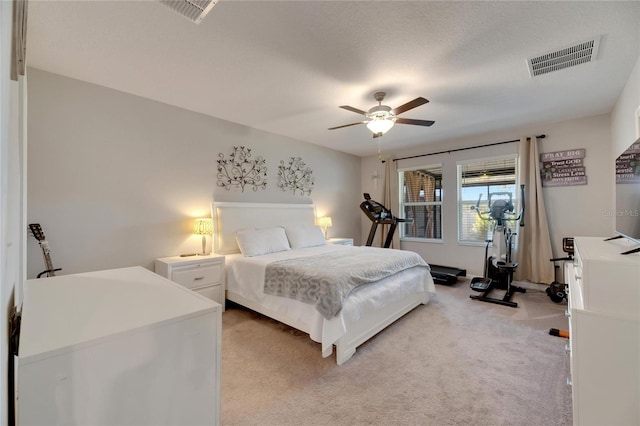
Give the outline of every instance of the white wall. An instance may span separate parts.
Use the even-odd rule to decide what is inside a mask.
[[[550,226],[551,238],[555,256],[564,256],[562,249],[562,238],[575,235],[594,236],[605,236],[613,233],[613,220],[604,213],[614,204],[611,188],[611,179],[614,164],[610,160],[610,121],[609,114],[541,125],[453,140],[438,145],[429,145],[400,152],[390,152],[393,142],[390,134],[384,144],[387,148],[386,156],[395,158],[517,139],[523,136],[546,134],[546,138],[540,141],[539,152],[549,152],[577,148],[586,148],[585,166],[588,179],[588,185],[547,188],[543,189]],[[484,248],[457,244],[457,219],[456,161],[486,158],[499,155],[517,153],[517,143],[489,147],[398,161],[398,168],[403,168],[433,164],[443,164],[443,243],[402,242],[400,247],[418,252],[430,263],[457,267],[467,269],[468,274],[482,275]],[[362,172],[361,180],[364,192],[371,192],[372,198],[381,200],[382,185],[377,192],[370,177],[376,170],[383,176],[385,166],[375,157],[362,158]],[[370,221],[362,219],[363,236],[370,226]],[[397,206],[392,209],[397,213]]]
[[[202,250],[200,237],[191,235],[194,217],[209,216],[211,200],[225,201],[316,203],[318,215],[330,215],[334,222],[329,235],[360,238],[360,161],[358,157],[268,133],[135,96],[35,69],[29,69],[29,108],[28,221],[40,223],[50,244],[54,266],[63,268],[63,274],[135,265],[141,265],[151,269],[155,258]],[[264,156],[268,170],[268,190],[228,191],[217,186],[217,160],[220,152],[228,158],[234,146],[250,147],[255,156]],[[291,157],[301,157],[313,171],[315,185],[310,197],[290,194],[277,187],[277,166]],[[37,242],[28,238],[28,276],[33,277],[45,268]]]
[[[640,56],[628,80],[626,85],[617,102],[612,112],[612,147],[611,154],[613,160],[628,148],[628,146],[640,136],[637,132],[640,121]]]

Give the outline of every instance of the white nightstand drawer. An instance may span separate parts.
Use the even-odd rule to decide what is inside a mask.
[[[182,268],[176,268],[172,274],[172,280],[188,288],[192,289],[207,286],[221,282],[222,274],[222,269],[221,265],[209,265],[203,266],[195,265]]]
[[[353,239],[351,238],[330,238],[330,239],[326,241],[331,244],[353,246]]]
[[[155,259],[155,272],[177,283],[219,303],[222,307],[224,312],[225,300],[224,267],[225,259],[223,255],[210,254],[212,255],[188,257],[177,256]]]
[[[220,284],[216,285],[205,287],[194,290],[194,291],[203,296],[215,301],[224,301],[223,286]]]

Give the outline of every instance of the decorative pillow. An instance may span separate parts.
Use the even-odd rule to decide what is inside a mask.
[[[274,228],[252,229],[241,230],[236,232],[236,240],[241,251],[244,256],[249,257],[290,250],[290,246],[284,228],[280,227],[272,227]]]
[[[291,248],[295,249],[325,245],[326,243],[323,233],[320,227],[316,226],[293,226],[291,227],[286,227],[286,235],[289,241]]]

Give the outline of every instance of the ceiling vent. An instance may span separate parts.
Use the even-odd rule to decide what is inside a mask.
[[[158,0],[159,2],[173,10],[177,13],[195,23],[198,24],[215,5],[217,1],[213,0]]]
[[[592,39],[578,43],[572,45],[558,50],[534,57],[527,60],[530,76],[532,77],[560,70],[566,68],[585,63],[594,61],[596,58],[600,40],[599,36]]]

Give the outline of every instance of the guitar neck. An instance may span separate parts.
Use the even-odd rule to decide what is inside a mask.
[[[48,276],[55,276],[54,269],[50,254],[48,253],[44,255],[44,258],[47,270],[49,271]]]
[[[50,250],[46,241],[40,241],[39,243],[41,247],[48,277],[52,277],[56,275],[55,274],[52,260],[51,259]]]

